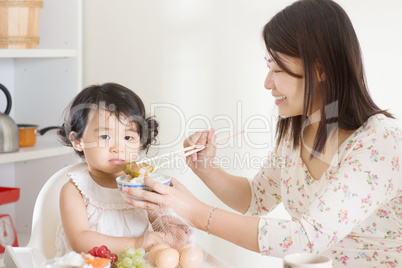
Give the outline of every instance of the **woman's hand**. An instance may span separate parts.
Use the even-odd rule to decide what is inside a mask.
[[[216,142],[215,129],[197,132],[187,138],[184,142],[183,146],[186,147],[194,145],[204,145],[205,149],[186,157],[186,162],[189,167],[194,171],[192,172],[198,173],[207,172],[212,166],[213,159],[215,158],[216,152]]]
[[[225,211],[220,209],[215,211],[212,207],[201,202],[187,190],[185,186],[172,177],[171,186],[168,186],[156,181],[149,177],[144,177],[144,183],[156,192],[152,192],[133,188],[124,188],[123,191],[130,196],[143,199],[145,200],[138,200],[128,197],[126,198],[126,202],[131,205],[138,208],[145,209],[151,212],[161,212],[165,215],[171,215],[171,209],[185,220],[189,221],[189,224],[202,231],[210,231],[212,234],[243,247],[254,251],[259,252],[257,233],[259,222],[259,217],[242,216],[236,213]],[[180,222],[184,223],[178,216],[173,219],[168,219],[168,223],[175,223],[169,226],[168,232],[155,232],[163,235],[163,241],[175,247],[186,241],[188,233],[182,226],[176,225]],[[211,225],[212,213],[214,210],[212,223]]]
[[[122,189],[126,194],[144,200],[138,200],[128,197],[126,198],[126,202],[132,206],[154,212],[160,212],[163,214],[169,214],[171,208],[179,216],[184,219],[197,228],[199,228],[200,220],[200,211],[209,211],[209,206],[200,201],[182,184],[174,178],[172,178],[170,186],[168,186],[156,181],[149,177],[145,177],[143,182],[156,192],[147,191],[128,187]]]

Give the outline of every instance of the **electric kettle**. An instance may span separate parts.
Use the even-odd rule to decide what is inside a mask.
[[[4,93],[6,97],[7,103],[6,108],[3,115],[0,111],[0,153],[14,152],[19,150],[19,138],[18,129],[17,125],[12,118],[8,115],[11,109],[12,103],[11,96],[7,88],[0,84],[0,88]]]

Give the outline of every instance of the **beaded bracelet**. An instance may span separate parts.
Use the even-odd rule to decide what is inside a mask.
[[[217,208],[218,207],[215,207],[211,210],[210,215],[210,216],[208,220],[207,229],[207,233],[210,234],[210,226],[212,219],[214,213]]]

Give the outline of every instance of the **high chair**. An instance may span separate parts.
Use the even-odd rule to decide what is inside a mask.
[[[55,242],[56,240],[56,233],[57,227],[61,219],[59,209],[59,197],[62,186],[66,183],[68,179],[66,175],[71,171],[83,169],[87,167],[86,162],[80,162],[65,167],[60,170],[50,177],[48,181],[44,185],[40,191],[36,200],[33,213],[31,234],[30,239],[26,247],[33,248],[37,250],[44,255],[47,259],[54,258],[57,251]]]

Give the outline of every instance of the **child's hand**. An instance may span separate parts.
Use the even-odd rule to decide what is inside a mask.
[[[157,213],[161,211],[166,214],[172,210],[179,216],[174,221],[177,226],[178,220],[182,222],[181,218],[186,220],[185,224],[187,225],[187,221],[192,226],[199,228],[196,223],[199,223],[201,219],[199,216],[200,210],[209,210],[209,206],[203,203],[199,200],[182,184],[174,178],[171,179],[171,185],[167,186],[148,177],[144,177],[144,183],[150,187],[154,192],[141,190],[127,187],[123,188],[123,192],[127,194],[125,202],[132,206],[146,210],[153,213]]]
[[[212,162],[215,157],[216,153],[216,142],[215,129],[207,130],[201,132],[197,132],[190,136],[185,140],[183,144],[184,148],[190,146],[195,145],[204,145],[205,149],[193,154],[186,157],[186,163],[194,172],[198,171],[199,172],[207,171],[211,166]]]
[[[178,248],[178,247],[187,242],[189,238],[192,233],[192,230],[189,224],[185,223],[183,219],[182,219],[177,215],[165,214],[167,215],[158,216],[154,218],[156,219],[152,222],[152,226],[154,231],[164,233],[164,241],[172,247]]]
[[[136,246],[136,248],[142,247],[143,248],[147,251],[148,251],[155,245],[162,243],[164,243],[164,234],[160,232],[147,232],[147,233],[140,237],[138,237],[138,243],[143,245],[141,246]]]
[[[168,225],[168,228],[163,232],[164,234],[164,242],[168,244],[172,247],[177,249],[184,244],[188,242],[189,239],[192,232],[191,231],[187,225]]]
[[[162,243],[166,243],[174,248],[178,248],[184,244],[188,241],[192,231],[188,231],[188,226],[184,226],[166,225],[165,230],[161,231],[148,232],[144,235],[137,239],[143,240],[142,248],[148,251],[155,245]]]

